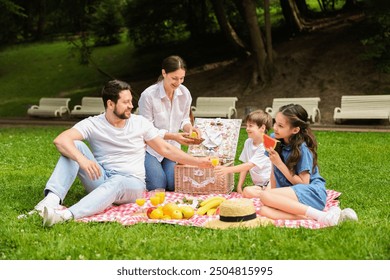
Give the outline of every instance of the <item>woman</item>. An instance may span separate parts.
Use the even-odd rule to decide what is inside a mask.
[[[199,138],[201,136],[200,131],[192,126],[189,114],[191,108],[192,98],[188,89],[183,84],[186,72],[186,65],[182,58],[178,56],[169,56],[163,60],[161,74],[156,84],[150,86],[142,93],[139,102],[139,114],[153,122],[155,127],[159,129],[159,135],[165,140],[175,146],[180,147],[181,144],[186,145],[193,143],[193,140],[188,138],[195,130]],[[146,189],[153,190],[157,188],[163,188],[169,191],[174,191],[174,167],[176,163],[162,156],[148,146],[145,159],[146,179]],[[178,132],[181,130],[185,132]]]

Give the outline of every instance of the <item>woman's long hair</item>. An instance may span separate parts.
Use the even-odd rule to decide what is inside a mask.
[[[309,125],[308,120],[308,115],[305,109],[301,105],[297,104],[289,104],[281,107],[279,110],[288,120],[291,127],[299,127],[300,129],[298,133],[291,135],[289,142],[292,151],[286,163],[286,165],[291,172],[294,172],[297,164],[301,156],[300,146],[305,142],[307,146],[311,152],[313,156],[313,171],[317,165],[317,142],[315,137]]]
[[[162,69],[164,69],[167,74],[171,72],[173,72],[177,70],[182,69],[186,71],[187,69],[186,70],[187,67],[185,62],[182,58],[178,56],[172,55],[173,56],[166,57],[162,62]],[[161,74],[158,78],[157,82],[160,82],[162,79],[163,81],[163,76]]]

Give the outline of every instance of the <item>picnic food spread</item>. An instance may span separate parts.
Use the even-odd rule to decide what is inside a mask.
[[[146,214],[149,219],[189,219],[195,215],[206,215],[210,216],[218,214],[218,208],[222,202],[226,200],[226,198],[222,196],[211,196],[206,199],[202,201],[195,201],[188,199],[184,197],[181,204],[179,201],[175,202],[168,202],[163,205],[155,207],[150,207],[146,210]],[[192,205],[186,204],[191,202]],[[196,206],[193,205],[196,204]]]

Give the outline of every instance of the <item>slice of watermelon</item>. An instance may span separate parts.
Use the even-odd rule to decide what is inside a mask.
[[[263,136],[263,144],[266,149],[273,148],[275,151],[280,142],[279,140],[275,139],[264,133]]]

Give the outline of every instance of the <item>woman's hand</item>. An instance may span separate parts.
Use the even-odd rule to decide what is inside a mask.
[[[183,145],[190,145],[194,143],[194,140],[188,137],[191,135],[188,133],[175,133],[174,140],[179,143]]]
[[[199,129],[195,127],[191,127],[189,133],[189,135],[192,135],[192,132],[196,132],[197,133],[197,137],[195,138],[201,138],[202,135],[200,130]]]

